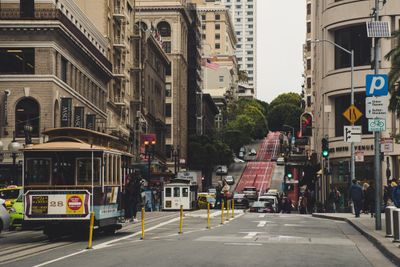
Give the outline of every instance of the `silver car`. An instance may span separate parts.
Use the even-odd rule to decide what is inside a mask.
[[[5,206],[5,201],[4,199],[0,199],[0,232],[3,230],[8,230],[10,223],[10,216]]]

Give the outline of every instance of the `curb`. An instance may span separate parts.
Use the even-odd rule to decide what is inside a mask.
[[[352,221],[346,218],[339,217],[326,215],[318,214],[312,214],[313,217],[332,220],[341,221],[347,222],[349,224],[353,227],[365,237],[387,258],[396,265],[400,267],[400,257],[391,251],[376,238],[376,237],[364,230]]]

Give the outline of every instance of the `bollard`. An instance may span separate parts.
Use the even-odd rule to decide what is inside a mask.
[[[226,221],[229,221],[229,214],[230,204],[229,206],[230,201],[228,199],[227,202],[227,206],[226,204],[227,208]]]
[[[179,230],[179,234],[182,234],[183,233],[182,229],[183,225],[183,205],[180,205],[180,221]]]
[[[386,237],[393,237],[393,233],[394,229],[393,224],[393,211],[397,208],[394,206],[387,206],[385,209],[385,215],[386,233]]]
[[[232,201],[232,218],[234,218],[234,198]]]
[[[207,229],[211,229],[210,218],[210,203],[207,203]]]
[[[395,208],[393,212],[393,242],[400,242],[400,209]]]
[[[94,220],[94,212],[91,212],[90,215],[90,220],[89,237],[88,245],[87,249],[92,249],[92,242],[93,236]]]
[[[142,232],[141,233],[141,237],[142,241],[144,239],[145,229],[145,211],[144,206],[141,211],[141,228]]]
[[[221,224],[224,224],[224,202],[222,199],[221,206]]]

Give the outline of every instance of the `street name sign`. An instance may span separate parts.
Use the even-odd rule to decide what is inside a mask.
[[[387,117],[389,101],[388,97],[366,97],[366,112],[365,116],[370,119],[377,118],[385,119]]]
[[[343,116],[352,124],[359,120],[362,116],[363,115],[361,111],[355,106],[354,105],[350,105],[348,109],[345,109],[347,110],[343,112]]]
[[[382,132],[386,130],[386,120],[384,119],[368,119],[368,131],[371,132]]]
[[[353,143],[357,143],[361,142],[362,128],[362,126],[344,126],[344,141],[350,143],[355,142]]]
[[[389,89],[388,82],[388,75],[384,74],[370,74],[366,75],[366,96],[387,96],[388,94],[388,87]]]
[[[387,153],[390,153],[394,151],[393,144],[393,138],[383,138],[380,140],[381,152]]]

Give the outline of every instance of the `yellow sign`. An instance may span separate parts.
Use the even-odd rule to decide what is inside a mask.
[[[84,212],[84,195],[82,194],[69,194],[66,196],[67,210],[67,214],[83,214]]]
[[[363,114],[362,113],[356,106],[352,105],[343,113],[343,115],[349,122],[353,124],[361,118]]]

